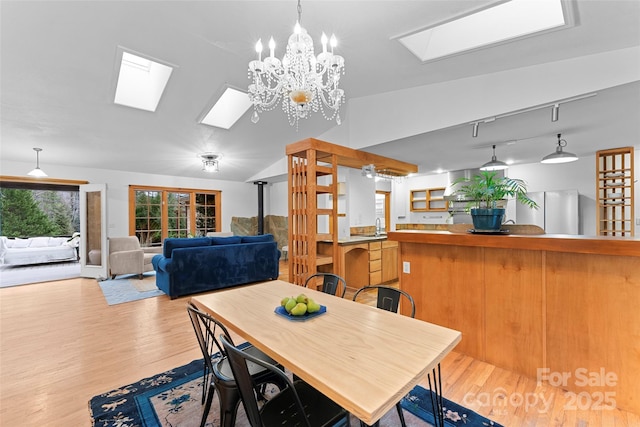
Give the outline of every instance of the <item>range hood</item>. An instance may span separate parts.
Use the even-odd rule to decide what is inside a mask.
[[[458,180],[465,178],[466,179],[471,179],[472,177],[481,173],[481,169],[477,168],[475,169],[468,169],[452,171],[448,172],[448,183],[444,192],[444,199],[448,201],[470,201],[466,197],[457,191],[464,183],[453,184]],[[495,171],[497,177],[504,177],[504,170]]]
[[[458,180],[463,178],[468,179],[480,173],[480,169],[465,169],[463,170],[450,171],[448,174],[448,183],[445,189],[444,194],[444,199],[450,201],[468,201],[465,196],[457,192],[458,188],[464,184],[453,184]]]
[[[448,172],[448,183],[445,189],[443,197],[448,201],[448,211],[452,218],[452,223],[471,223],[471,218],[466,209],[467,205],[471,200],[464,195],[459,193],[458,190],[464,183],[453,184],[458,180],[465,178],[466,179],[470,179],[474,176],[480,174],[480,168],[468,169],[453,171]],[[500,170],[495,172],[497,177],[504,177],[504,170]]]

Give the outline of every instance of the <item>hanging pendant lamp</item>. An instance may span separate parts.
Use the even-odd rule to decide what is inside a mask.
[[[563,151],[563,147],[566,147],[567,143],[565,139],[561,139],[561,134],[557,134],[558,142],[556,149],[556,151],[544,157],[541,161],[541,163],[549,164],[560,163],[565,163],[572,162],[578,160],[578,158],[575,154]]]
[[[480,167],[480,170],[485,171],[490,171],[503,170],[508,168],[508,165],[504,162],[498,160],[495,154],[495,151],[496,145],[493,145],[493,154],[491,160]]]
[[[49,176],[39,167],[39,152],[43,151],[42,150],[41,148],[33,148],[33,149],[36,153],[36,167],[28,173],[28,175],[33,177],[40,178]]]

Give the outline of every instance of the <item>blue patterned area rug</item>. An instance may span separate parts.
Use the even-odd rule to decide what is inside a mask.
[[[199,359],[188,364],[103,394],[93,397],[88,404],[93,427],[196,427],[200,425],[203,407],[201,402],[203,361]],[[428,391],[417,385],[401,402],[405,410],[406,424],[410,427],[425,427],[425,422],[433,423],[433,416]],[[470,427],[501,426],[482,416],[457,404],[444,399],[446,426],[466,426]],[[218,399],[215,395],[206,425],[210,427],[220,427]],[[395,408],[383,416],[380,422],[380,427],[395,427],[401,425]],[[235,427],[250,427],[241,404],[239,405]],[[351,426],[359,426],[359,421],[352,416]]]
[[[98,282],[108,304],[109,305],[114,305],[158,296],[166,294],[157,288],[155,284],[155,272],[147,272],[143,274],[143,279],[139,279],[137,275],[128,275],[118,276],[112,280],[110,279]]]

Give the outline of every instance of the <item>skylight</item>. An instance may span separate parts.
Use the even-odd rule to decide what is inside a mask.
[[[173,70],[173,68],[169,66],[123,51],[120,67],[114,102],[118,104],[153,112],[155,111]]]
[[[399,41],[422,61],[427,61],[512,40],[567,25],[567,21],[564,15],[561,0],[511,0],[466,16],[399,38]]]
[[[222,95],[200,122],[208,125],[228,129],[232,127],[235,123],[252,105],[247,93],[241,91],[227,86]]]

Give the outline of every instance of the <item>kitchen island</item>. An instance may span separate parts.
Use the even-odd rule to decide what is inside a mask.
[[[410,293],[416,301],[416,318],[461,331],[463,339],[456,349],[480,360],[562,387],[575,395],[581,405],[611,405],[640,414],[640,258],[640,239],[619,237],[591,237],[567,235],[491,235],[459,234],[442,231],[397,231],[388,233],[388,238],[399,242],[399,266],[408,261],[410,272],[400,274],[400,287]]]

